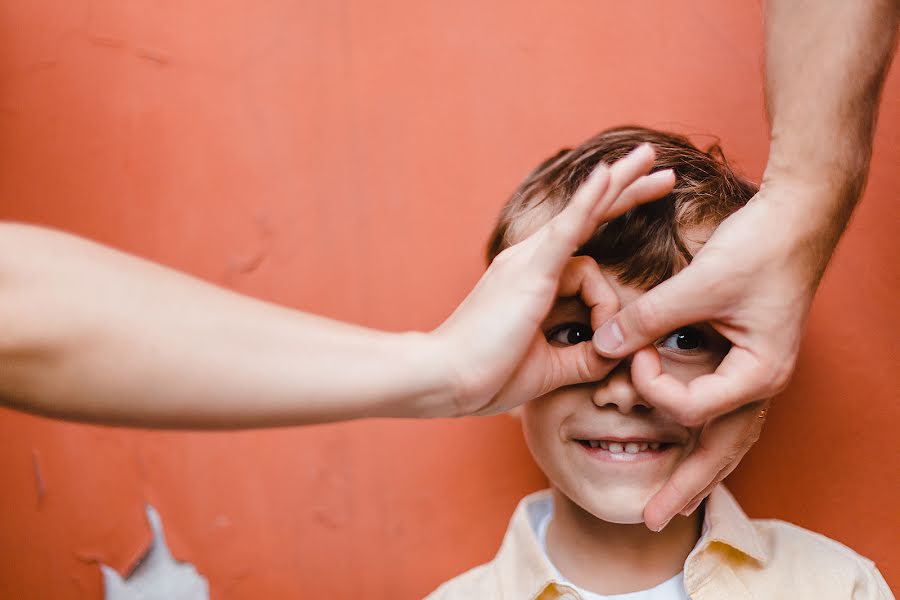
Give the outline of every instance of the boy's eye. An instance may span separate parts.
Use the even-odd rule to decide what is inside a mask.
[[[594,332],[589,325],[578,323],[568,323],[554,328],[546,334],[548,342],[565,345],[573,345],[590,340]]]
[[[703,333],[692,327],[686,327],[673,332],[663,339],[660,345],[674,350],[689,351],[696,351],[705,348],[705,339]]]

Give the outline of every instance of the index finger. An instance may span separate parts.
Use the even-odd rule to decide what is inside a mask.
[[[538,245],[540,251],[535,253],[534,259],[546,270],[557,273],[569,257],[592,235],[603,221],[622,214],[635,205],[664,196],[674,186],[674,174],[670,171],[661,171],[648,176],[644,176],[652,167],[656,154],[649,144],[643,144],[608,168],[602,164],[597,167],[575,193],[568,205],[524,242]]]
[[[646,526],[655,531],[661,530],[673,516],[677,514],[706,490],[712,490],[713,484],[722,480],[740,460],[756,439],[752,434],[759,426],[756,415],[757,405],[750,405],[708,423],[700,434],[697,446],[676,469],[670,478],[648,503],[643,514]]]
[[[650,346],[638,351],[633,357],[631,373],[633,385],[640,395],[652,404],[672,414],[678,421],[687,426],[697,426],[715,417],[731,411],[749,403],[772,395],[768,384],[767,371],[750,351],[737,346],[731,348],[714,373],[697,376],[686,385],[674,377],[663,372],[659,355],[654,347]]]

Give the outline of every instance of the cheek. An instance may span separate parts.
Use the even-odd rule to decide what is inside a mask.
[[[559,451],[561,439],[561,432],[562,423],[572,411],[571,402],[572,398],[567,397],[565,390],[551,393],[528,402],[521,406],[520,416],[524,438],[535,460],[542,468],[547,469],[553,461],[552,457]]]
[[[554,412],[547,406],[535,405],[543,399],[539,398],[521,407],[520,416],[524,436],[530,448],[534,452],[547,445],[549,441],[558,437],[559,419],[555,417]]]

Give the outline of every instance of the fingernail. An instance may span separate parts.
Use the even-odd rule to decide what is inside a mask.
[[[602,163],[597,165],[589,176],[589,178],[594,179],[600,178],[606,176],[608,171],[608,167]]]
[[[670,519],[667,520],[663,522],[661,526],[657,529],[656,528],[656,532],[660,532],[661,531],[667,526],[671,519],[671,516]]]
[[[645,152],[648,150],[652,150],[652,145],[648,142],[642,143],[632,150],[631,154],[635,154],[641,152]]]
[[[624,339],[620,328],[615,321],[608,321],[598,330],[593,337],[594,346],[600,353],[608,353],[613,352],[623,345]]]
[[[648,179],[659,180],[667,180],[672,177],[674,173],[673,169],[665,169],[658,171],[654,172],[647,176]]]

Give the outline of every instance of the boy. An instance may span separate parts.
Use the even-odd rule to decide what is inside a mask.
[[[613,597],[617,600],[892,598],[891,592],[873,563],[833,540],[777,520],[749,520],[732,497],[721,485],[689,516],[677,516],[658,534],[642,525],[642,509],[696,444],[701,428],[686,428],[641,398],[630,380],[631,356],[614,367],[602,381],[559,389],[516,408],[529,449],[550,483],[550,489],[530,495],[519,504],[496,558],[442,585],[429,597],[435,600],[469,599],[538,600],[594,600]],[[657,155],[655,169],[674,169],[676,188],[663,200],[640,206],[599,228],[571,261],[596,261],[622,306],[683,268],[719,223],[750,200],[757,188],[734,175],[718,148],[702,153],[681,136],[629,126],[605,131],[572,150],[564,150],[544,162],[522,183],[502,211],[488,246],[489,262],[505,248],[520,241],[562,209],[598,163],[613,163],[641,143],[652,143]],[[683,381],[714,371],[729,349],[729,342],[706,322],[674,331],[643,352],[656,353],[664,371]],[[592,335],[591,314],[579,297],[559,298],[542,325],[548,342],[562,347],[587,341]],[[619,306],[609,306],[607,317],[615,313]]]

